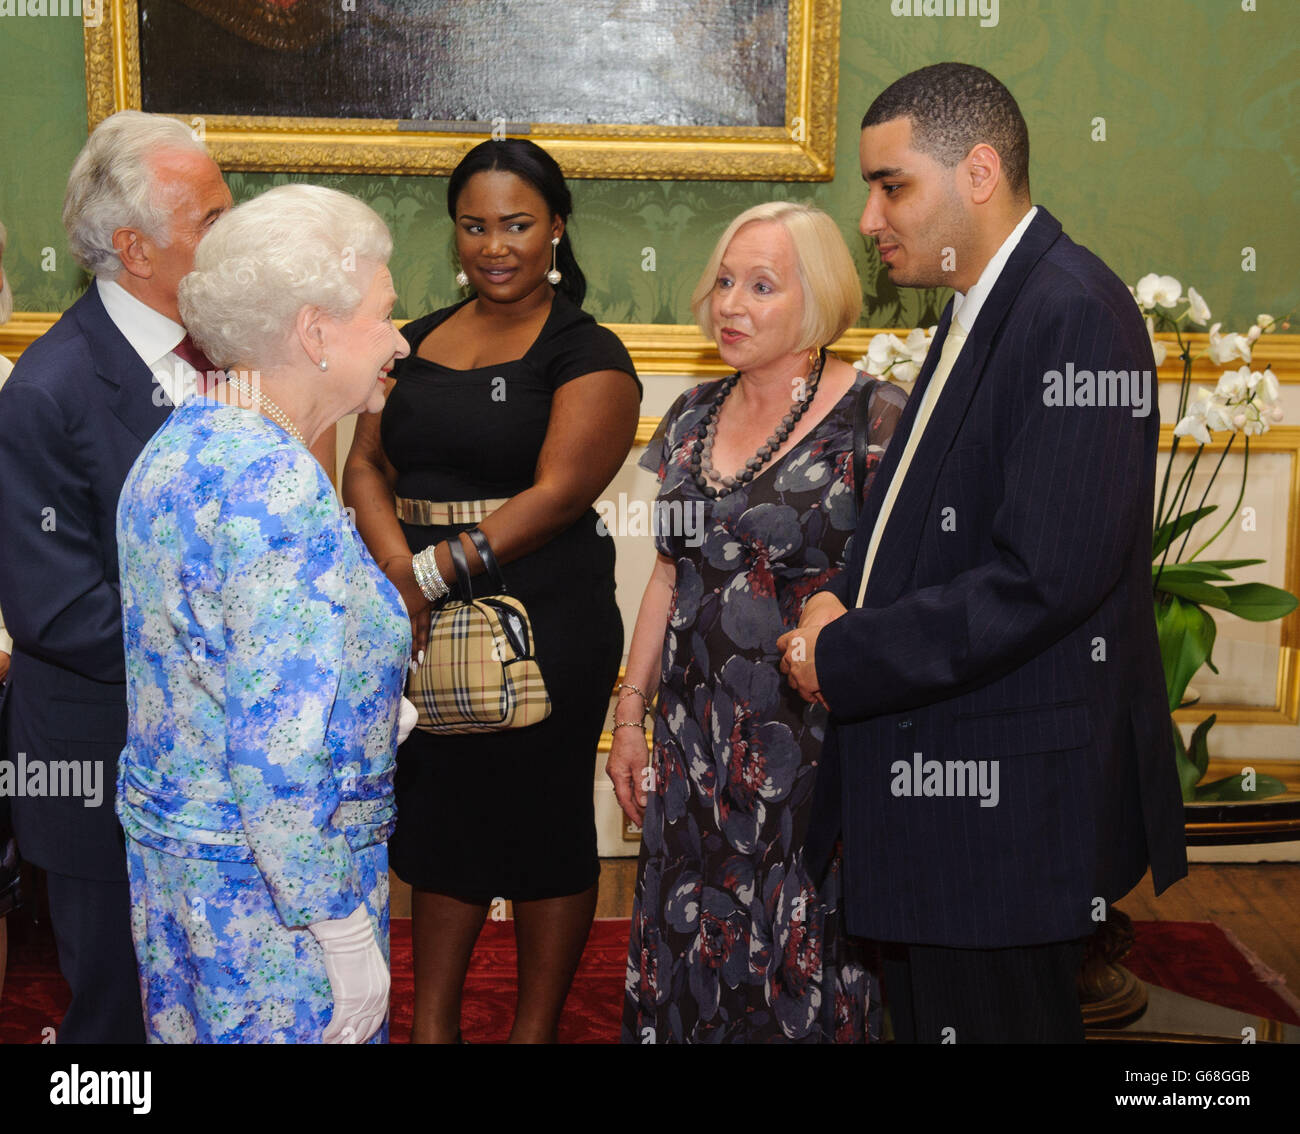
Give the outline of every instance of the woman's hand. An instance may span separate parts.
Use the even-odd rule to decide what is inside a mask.
[[[426,647],[430,622],[431,604],[415,580],[411,556],[395,556],[384,561],[381,568],[399,592],[410,618],[412,635],[412,656],[418,661]]]
[[[619,805],[627,817],[638,826],[642,826],[649,791],[653,788],[653,773],[649,766],[649,753],[645,732],[641,729],[622,727],[614,729],[610,753],[604,770],[612,782]]]
[[[400,701],[398,722],[396,728],[396,739],[398,747],[404,743],[418,723],[418,710],[415,704],[407,698],[403,696]]]
[[[346,918],[315,923],[308,927],[321,946],[322,956],[334,1003],[332,1017],[322,1036],[321,1042],[327,1044],[359,1044],[368,1042],[383,1024],[389,1005],[390,977],[388,966],[375,936],[365,906],[360,906]]]

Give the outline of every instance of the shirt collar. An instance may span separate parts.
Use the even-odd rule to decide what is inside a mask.
[[[151,370],[155,369],[186,335],[183,326],[157,311],[132,295],[115,281],[99,278],[96,282],[101,300],[109,317],[131,346]]]
[[[976,283],[964,294],[954,293],[953,317],[969,335],[984,303],[994,286],[1007,261],[1037,212],[1036,205],[1029,210],[1007,237],[985,267]]]

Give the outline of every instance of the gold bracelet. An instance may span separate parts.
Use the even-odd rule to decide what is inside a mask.
[[[616,730],[621,727],[636,727],[644,731],[644,720],[636,722],[621,721],[615,721],[611,732]]]
[[[644,692],[631,683],[623,682],[616,687],[616,690],[629,689],[642,698],[644,704],[649,704],[649,699]]]

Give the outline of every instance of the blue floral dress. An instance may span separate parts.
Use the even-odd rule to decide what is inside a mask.
[[[841,929],[839,856],[820,890],[803,866],[802,851],[826,720],[824,708],[804,703],[780,675],[777,638],[797,625],[805,601],[845,566],[856,519],[852,486],[853,416],[863,377],[809,434],[743,487],[717,500],[706,499],[689,472],[689,458],[719,384],[707,383],[684,393],[668,412],[641,463],[661,478],[660,516],[697,515],[703,524],[660,524],[656,550],[674,560],[676,576],[663,652],[652,761],[654,777],[645,815],[632,918],[623,1029],[623,1042],[863,1042],[877,1022],[873,980],[859,948]],[[882,384],[867,467],[873,471],[906,399],[900,391]]]
[[[333,1000],[319,945],[306,926],[346,916],[364,903],[385,954],[388,946],[387,840],[393,825],[394,731],[410,647],[409,623],[399,596],[375,564],[345,515],[319,462],[277,426],[251,411],[196,398],[177,409],[145,448],[125,481],[117,515],[129,717],[128,738],[119,763],[117,811],[126,833],[132,922],[148,1036],[152,1042],[318,1042],[333,1013]]]

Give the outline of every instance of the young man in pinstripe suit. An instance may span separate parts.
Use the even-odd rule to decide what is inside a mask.
[[[1060,381],[1122,371],[1133,380],[1110,390],[1153,391],[1155,363],[1139,309],[1120,280],[1029,198],[1027,129],[1016,102],[997,78],[973,66],[945,62],[902,77],[877,98],[864,118],[860,152],[869,198],[861,222],[896,285],[955,289],[906,410],[864,505],[847,570],[807,605],[799,628],[784,637],[782,669],[802,696],[822,699],[832,712],[807,854],[826,858],[841,835],[849,929],[885,943],[885,991],[898,1039],[916,1042],[1078,1042],[1084,1037],[1075,984],[1085,939],[1151,865],[1157,893],[1186,874],[1181,809],[1150,590],[1150,541],[1158,418],[1151,399],[1061,397]]]

